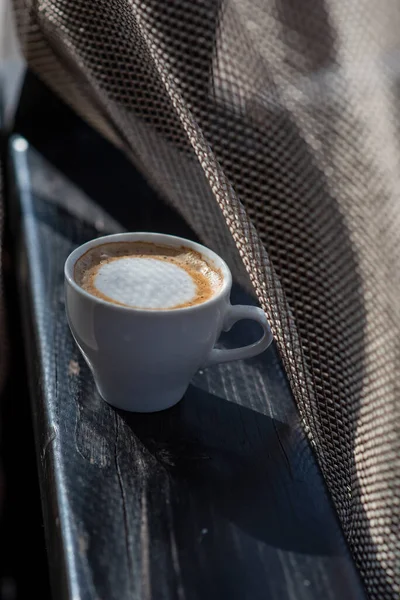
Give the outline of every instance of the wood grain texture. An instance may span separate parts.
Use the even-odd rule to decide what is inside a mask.
[[[71,249],[91,238],[121,227],[29,147],[16,151],[14,137],[10,149],[15,198],[21,215],[14,221],[22,257],[18,276],[24,301],[24,319],[29,363],[37,449],[54,597],[99,600],[222,600],[339,600],[365,598],[311,450],[305,438],[278,354],[273,347],[256,359],[213,367],[198,373],[180,405],[155,415],[135,415],[114,410],[99,398],[89,372],[69,332],[65,316],[62,266]],[[258,335],[257,326],[243,321],[220,340],[225,347],[248,343]],[[254,302],[236,285],[232,302]]]

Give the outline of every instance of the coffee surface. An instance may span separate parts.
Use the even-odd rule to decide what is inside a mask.
[[[218,269],[210,264],[200,253],[184,246],[178,247],[165,246],[144,242],[111,242],[92,248],[79,258],[75,265],[74,276],[76,282],[86,291],[95,296],[115,304],[136,308],[155,310],[165,310],[186,307],[204,302],[213,296],[222,286],[222,275]]]

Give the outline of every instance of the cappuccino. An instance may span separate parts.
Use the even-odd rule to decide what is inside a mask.
[[[223,279],[222,273],[198,252],[190,248],[159,245],[154,243],[135,241],[112,242],[93,247],[78,259],[74,269],[74,279],[85,291],[108,302],[127,307],[154,310],[165,310],[188,307],[205,302],[218,292],[222,285]]]

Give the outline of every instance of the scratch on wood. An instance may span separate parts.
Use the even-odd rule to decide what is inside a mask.
[[[142,549],[141,550],[141,577],[143,596],[146,600],[151,598],[151,586],[150,567],[149,544],[148,517],[146,489],[146,485],[143,485],[141,497],[141,518],[140,537]]]
[[[54,426],[52,426],[50,431],[45,440],[41,453],[41,462],[44,463],[48,450],[53,441],[55,441],[57,436],[57,428]]]
[[[127,505],[126,498],[120,466],[118,460],[118,441],[119,435],[118,416],[115,412],[115,431],[116,429],[114,452],[115,463],[120,490],[121,494],[123,514],[124,524],[125,542],[127,557],[129,582],[132,590],[134,589],[132,577],[133,571],[132,549],[131,548],[129,536],[129,523],[127,511]]]
[[[95,422],[93,423],[90,422],[90,416],[80,407],[78,407],[75,431],[75,442],[76,448],[79,454],[92,465],[102,468],[108,466],[111,462],[112,458],[107,438],[99,432]]]
[[[70,360],[68,368],[68,374],[71,376],[78,376],[80,372],[79,362],[78,364],[78,362],[74,360]]]
[[[87,534],[80,534],[78,537],[78,546],[79,552],[82,557],[85,557],[88,549],[89,543],[89,542]]]
[[[280,436],[278,429],[273,419],[272,422],[276,433],[279,445],[284,456],[286,461],[291,478],[293,478],[293,473],[291,464],[282,442]]]

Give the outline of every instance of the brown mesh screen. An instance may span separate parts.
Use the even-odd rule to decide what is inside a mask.
[[[399,390],[400,344],[400,76],[400,5],[397,0],[219,0],[15,0],[21,40],[31,67],[87,119],[124,150],[166,198],[182,213],[204,241],[225,257],[243,281],[250,280],[270,320],[306,428],[334,500],[342,524],[371,598],[398,599],[400,592],[400,413]]]

